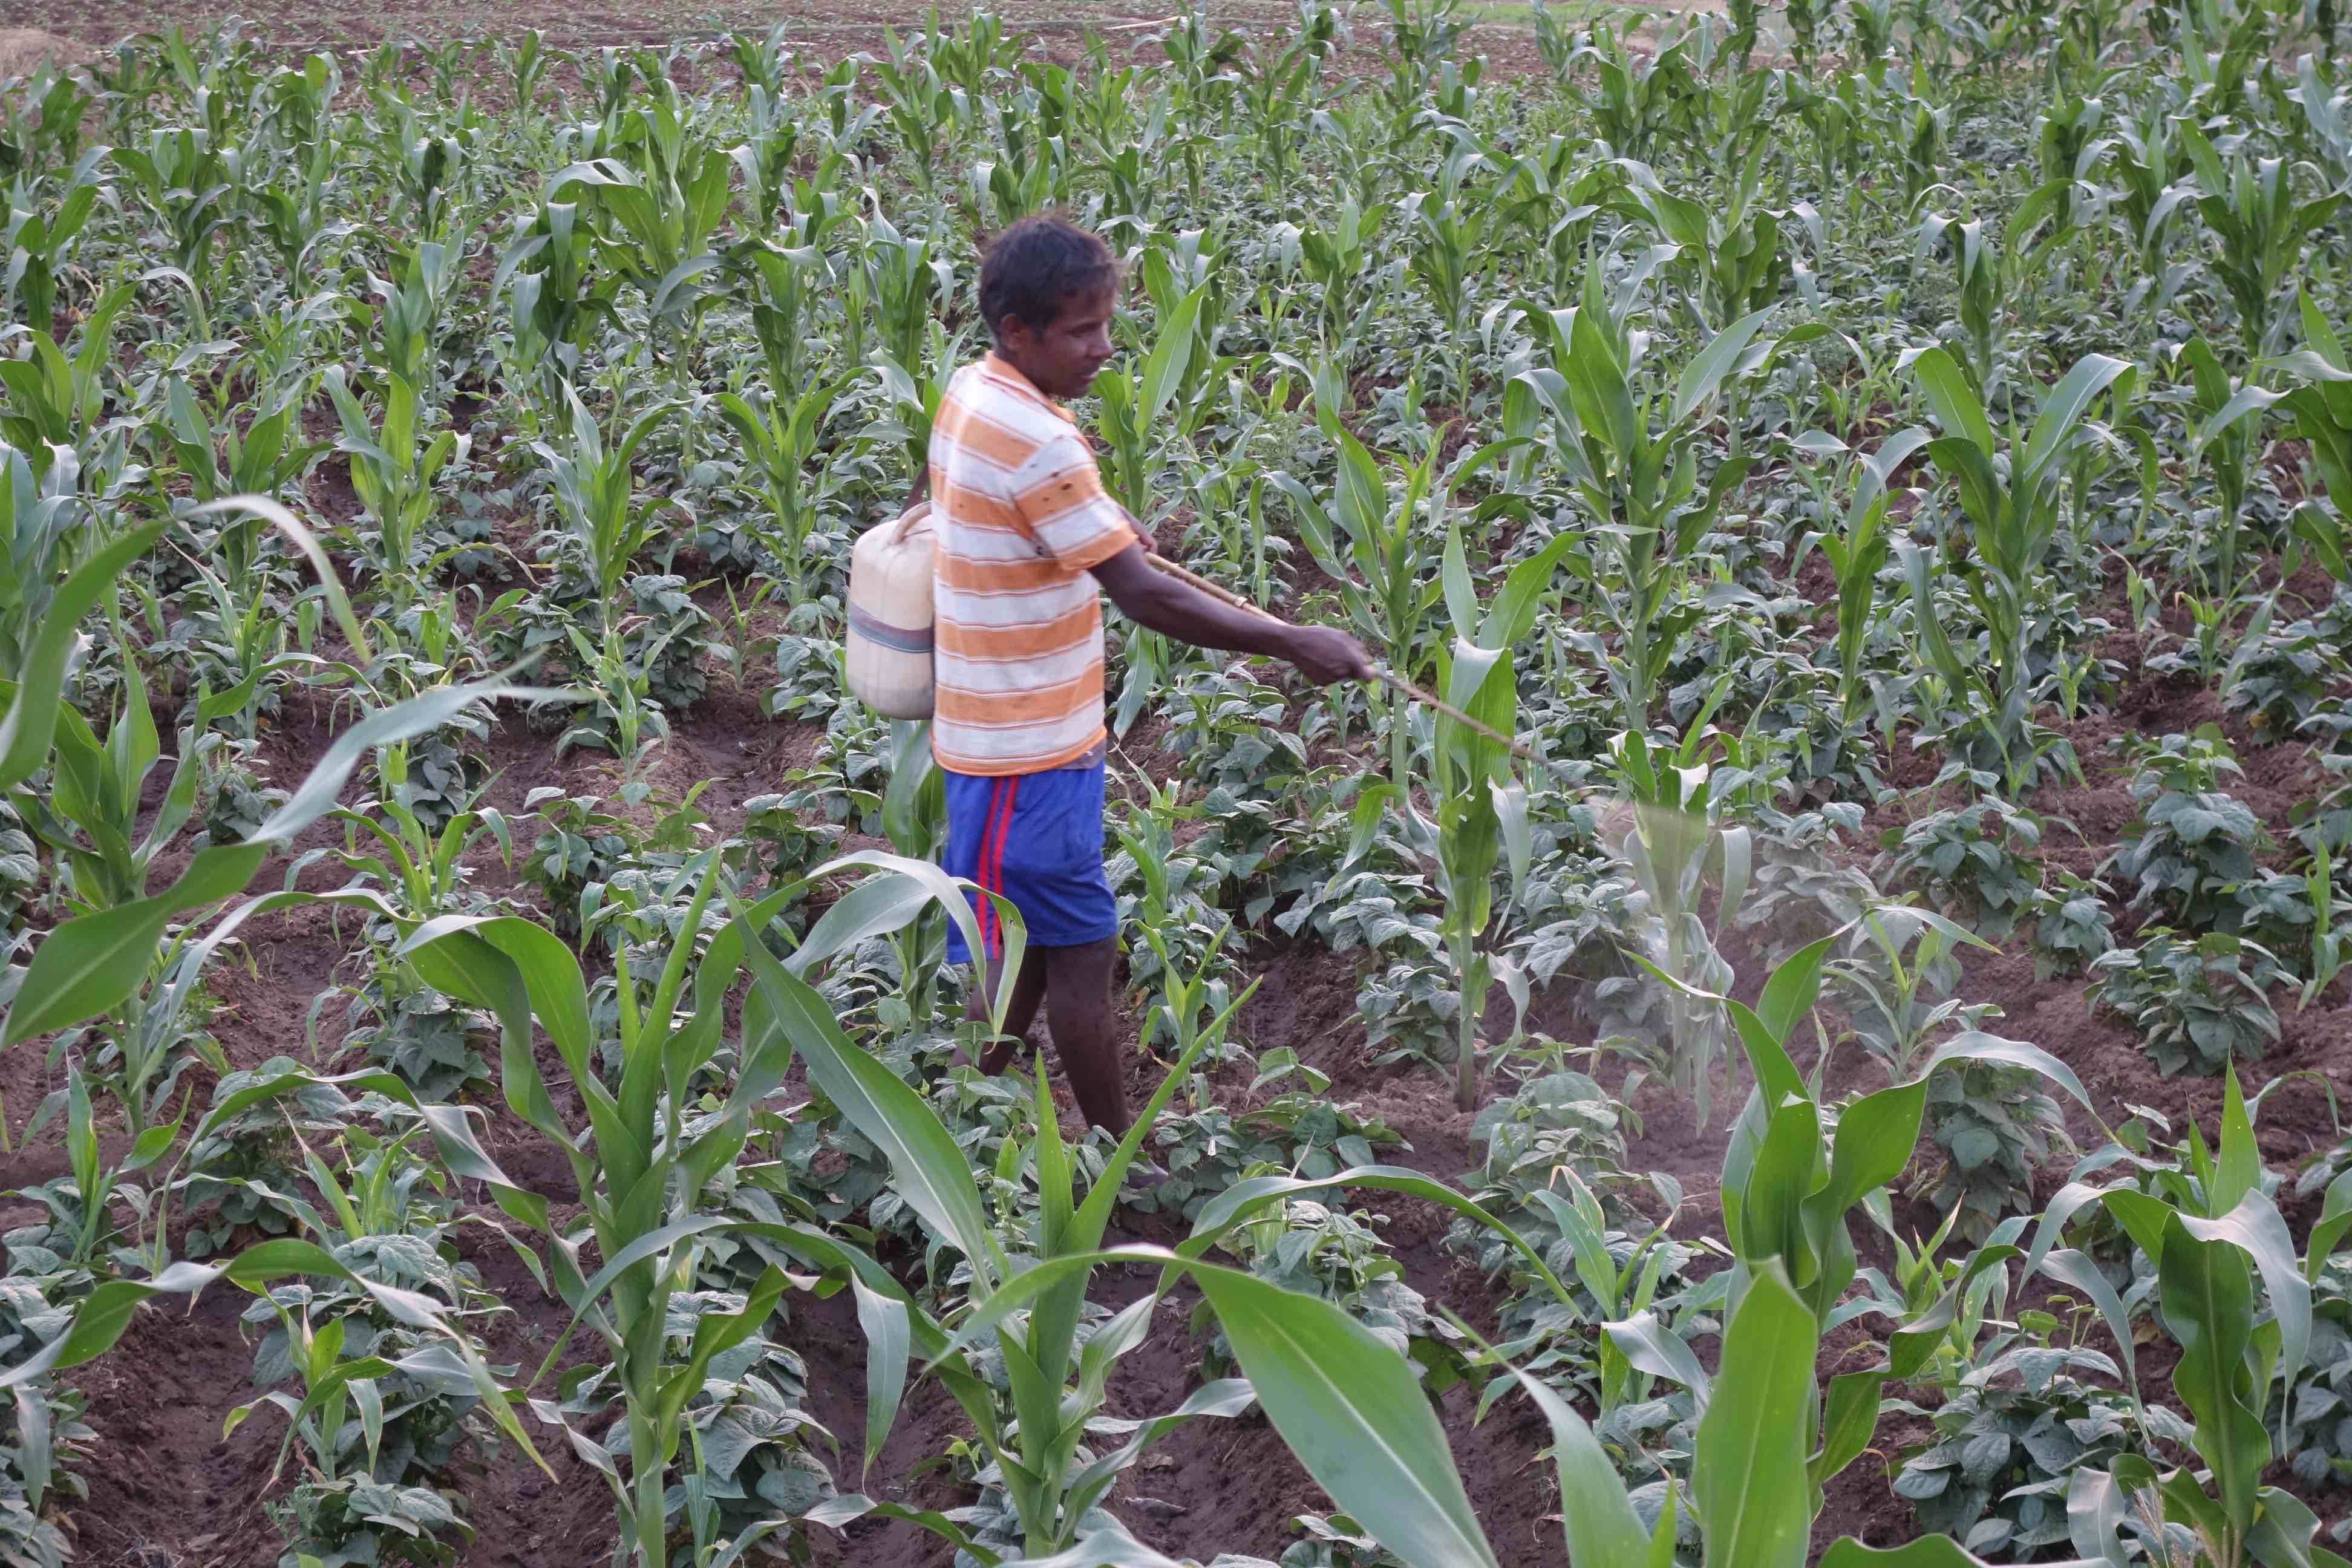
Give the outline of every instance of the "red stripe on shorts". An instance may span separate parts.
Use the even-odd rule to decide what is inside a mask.
[[[997,826],[992,853],[983,845],[983,852],[988,855],[988,879],[982,884],[1000,895],[1005,892],[1003,866],[1005,845],[1015,813],[1020,778],[1012,774],[1003,780],[1003,805]],[[1001,922],[992,903],[985,938],[990,943],[992,954],[1002,957],[1003,948]]]
[[[1012,816],[1013,777],[999,779],[992,787],[991,805],[979,850],[974,879],[984,893],[1002,893],[1002,847]],[[983,952],[992,958],[1002,952],[1001,932],[992,899],[982,897],[978,912]]]

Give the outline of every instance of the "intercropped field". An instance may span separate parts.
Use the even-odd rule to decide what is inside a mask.
[[[1,5],[0,280],[0,1565],[1254,1563],[1288,1568],[2332,1563],[2352,1515],[2352,1159],[2338,1100],[2352,1073],[2352,99],[2333,5],[1822,0],[1674,14],[1412,0],[1178,10],[351,5],[320,0],[253,18],[98,4],[68,19]],[[904,504],[947,376],[980,352],[979,248],[1009,221],[1052,208],[1102,232],[1126,261],[1118,360],[1075,410],[1116,497],[1189,569],[1294,617],[1332,623],[1528,754],[1402,699],[1112,626],[1110,840],[1133,1139],[1081,1127],[1045,1050],[987,1079],[946,933],[969,906],[935,870],[944,810],[923,727],[877,719],[840,678],[849,542]],[[1171,1179],[1120,1196],[1138,1155]]]

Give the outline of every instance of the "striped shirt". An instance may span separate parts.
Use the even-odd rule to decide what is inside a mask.
[[[1087,572],[1138,542],[1126,511],[1105,492],[1091,448],[1069,415],[993,353],[953,375],[935,416],[929,455],[935,537],[935,756],[941,768],[965,775],[999,776],[1041,772],[1075,763],[1103,741],[1105,641],[1098,590]]]

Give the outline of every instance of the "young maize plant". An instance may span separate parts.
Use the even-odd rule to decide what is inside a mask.
[[[1699,611],[1686,562],[1752,464],[1747,456],[1730,456],[1700,485],[1696,454],[1705,416],[1727,385],[1769,363],[1780,341],[1758,337],[1772,310],[1757,310],[1725,327],[1682,371],[1670,394],[1646,386],[1624,310],[1631,299],[1605,297],[1601,268],[1588,268],[1580,305],[1549,312],[1536,326],[1548,345],[1551,364],[1515,377],[1506,399],[1503,423],[1511,438],[1535,441],[1569,478],[1575,496],[1595,526],[1586,549],[1568,555],[1565,563],[1587,582],[1617,641],[1608,648],[1591,633],[1578,634],[1579,643],[1600,658],[1629,730],[1646,734],[1653,721],[1658,688]]]
[[[1528,1243],[1461,1194],[1419,1173],[1391,1165],[1353,1167],[1321,1179],[1265,1174],[1234,1184],[1203,1209],[1180,1247],[1101,1246],[1121,1182],[1191,1064],[1242,1005],[1238,999],[1196,1033],[1084,1194],[1041,1074],[1035,1084],[1034,1144],[1007,1144],[999,1175],[1033,1169],[1039,1203],[1033,1226],[1009,1248],[989,1218],[970,1162],[929,1104],[879,1062],[846,1041],[821,996],[793,969],[811,970],[803,954],[835,950],[822,923],[789,964],[746,942],[757,988],[791,1025],[813,1081],[888,1159],[899,1192],[971,1268],[971,1311],[950,1333],[896,1289],[858,1297],[870,1347],[866,1457],[869,1464],[894,1424],[916,1354],[967,1414],[1018,1519],[1017,1557],[1007,1557],[944,1515],[852,1494],[821,1505],[806,1517],[836,1527],[872,1514],[907,1521],[944,1537],[985,1568],[1002,1562],[1165,1563],[1099,1507],[1113,1483],[1177,1424],[1202,1415],[1236,1416],[1258,1398],[1319,1479],[1315,1449],[1332,1438],[1346,1443],[1375,1485],[1422,1496],[1437,1476],[1369,1437],[1365,1413],[1350,1404],[1344,1422],[1323,1433],[1296,1413],[1301,1390],[1350,1400],[1324,1358],[1336,1355],[1349,1388],[1360,1372],[1386,1415],[1408,1433],[1437,1430],[1425,1401],[1394,1353],[1337,1307],[1205,1260],[1209,1251],[1274,1203],[1333,1188],[1360,1187],[1431,1200],[1498,1234],[1564,1304],[1570,1295]],[[1130,1434],[1121,1446],[1099,1456],[1086,1447],[1115,1363],[1148,1339],[1162,1293],[1180,1275],[1196,1282],[1228,1335],[1245,1376],[1206,1384],[1167,1415],[1112,1428]],[[935,899],[963,921],[971,908],[933,868],[877,856],[863,858],[893,875],[866,882],[852,895],[862,906],[842,930],[882,930]],[[1162,1285],[1079,1338],[1087,1283],[1100,1268],[1120,1263],[1162,1266]],[[1000,1395],[973,1357],[992,1339],[1010,1388]],[[1017,917],[1010,924],[1008,973],[1020,946]],[[1398,1398],[1398,1374],[1412,1392]]]
[[[2043,574],[2060,530],[2062,492],[2069,461],[2081,448],[2112,439],[2108,428],[2090,418],[2103,398],[2125,404],[2137,377],[2134,367],[2109,356],[2091,355],[2077,363],[2051,392],[2029,429],[2020,431],[2012,419],[2004,442],[1998,437],[1979,395],[1949,355],[1938,347],[1916,359],[1913,373],[1943,434],[1926,444],[1927,457],[1953,487],[1973,548],[1959,570],[1965,592],[1985,627],[1985,658],[1964,658],[1943,630],[1935,593],[1937,563],[1926,552],[1907,544],[1896,551],[1912,590],[1914,628],[1926,660],[1941,679],[1955,713],[1950,735],[2017,792],[2028,791],[2051,765],[2067,772],[2070,760],[2053,753],[2032,717],[2038,698],[2030,641]]]

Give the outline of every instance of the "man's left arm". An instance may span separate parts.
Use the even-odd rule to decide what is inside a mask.
[[[1131,546],[1089,570],[1119,610],[1141,626],[1210,650],[1264,655],[1286,660],[1319,685],[1344,679],[1369,680],[1375,675],[1369,655],[1350,635],[1333,628],[1297,625],[1241,610],[1151,566],[1141,548]]]

